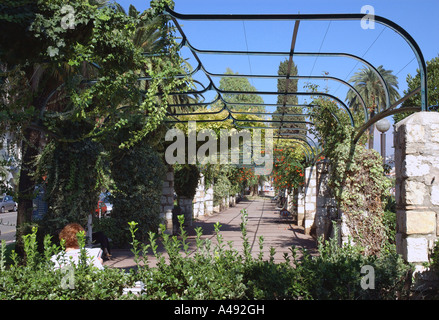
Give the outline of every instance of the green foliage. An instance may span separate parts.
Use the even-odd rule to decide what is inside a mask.
[[[162,194],[162,187],[165,170],[165,166],[161,158],[157,152],[144,141],[128,149],[113,149],[111,153],[111,159],[110,168],[113,184],[110,189],[113,206],[113,210],[110,219],[115,220],[115,224],[121,226],[126,226],[128,221],[136,220],[139,224],[139,228],[138,235],[140,239],[145,240],[149,231],[157,229],[159,225],[160,203],[160,198]],[[127,243],[129,236],[128,229],[122,229],[118,239],[123,243]]]
[[[41,181],[45,186],[45,199],[48,205],[48,212],[39,223],[44,231],[46,233],[54,235],[56,231],[62,229],[67,223],[76,222],[86,226],[89,214],[96,210],[101,185],[99,182],[104,173],[103,162],[103,149],[101,145],[89,139],[72,143],[57,142],[53,141],[48,143],[44,149],[38,161],[37,181]],[[45,177],[45,182],[40,178]]]
[[[348,121],[347,115],[339,110],[334,102],[327,99],[317,98],[312,102],[320,106],[311,110],[315,125],[314,133],[323,146],[325,158],[330,160],[330,174],[329,185],[338,204],[343,213],[347,225],[355,243],[361,247],[366,254],[377,254],[383,249],[387,239],[386,229],[383,222],[383,201],[391,185],[391,181],[385,177],[380,155],[374,150],[367,149],[359,143],[354,145],[352,137],[355,131]]]
[[[108,238],[112,240],[112,245],[117,248],[122,248],[128,245],[128,241],[127,243],[128,235],[127,228],[120,225],[119,220],[114,218],[115,217],[102,217],[99,219],[93,219],[93,225],[92,223],[93,232],[103,232]]]
[[[334,149],[330,185],[333,187],[334,195],[345,215],[347,224],[356,243],[364,248],[365,252],[369,254],[380,252],[386,240],[385,228],[383,222],[383,209],[382,200],[390,187],[390,180],[384,176],[382,164],[382,159],[376,151],[367,149],[360,145],[352,146],[346,143],[340,144]]]
[[[97,270],[91,265],[86,264],[72,265],[71,271],[74,275],[70,284],[68,277],[68,271],[61,269],[54,269],[53,264],[50,260],[52,256],[60,251],[60,247],[51,244],[50,237],[46,236],[44,242],[44,251],[41,253],[37,251],[36,236],[37,229],[34,229],[32,233],[24,237],[24,246],[26,255],[26,259],[22,261],[12,251],[12,264],[7,266],[0,267],[0,299],[52,300],[95,299],[111,299],[120,298],[124,287],[131,286],[129,274],[125,274],[123,270],[106,268],[103,270]],[[2,257],[4,253],[4,247],[2,244],[1,251]]]
[[[9,266],[5,262],[5,242],[0,246],[0,299],[190,299],[194,300],[225,299],[393,299],[404,296],[403,286],[408,267],[398,255],[391,253],[379,256],[364,256],[353,246],[349,244],[339,247],[335,239],[319,244],[319,255],[313,256],[304,250],[300,259],[298,250],[292,246],[290,255],[285,254],[285,262],[277,263],[273,262],[274,248],[270,249],[270,256],[268,260],[263,259],[263,238],[258,239],[260,253],[256,259],[250,253],[250,246],[246,228],[247,222],[246,212],[242,210],[242,221],[241,228],[243,243],[247,245],[243,253],[239,253],[232,242],[225,243],[220,231],[221,225],[215,224],[215,246],[210,238],[203,238],[202,228],[195,228],[194,250],[190,249],[188,235],[184,228],[180,227],[180,236],[171,236],[163,232],[165,227],[161,225],[161,240],[166,256],[158,248],[159,236],[151,231],[148,236],[149,244],[137,240],[138,224],[132,221],[128,223],[132,249],[137,266],[126,273],[122,270],[105,267],[99,271],[90,264],[84,263],[73,265],[74,277],[73,287],[66,287],[66,272],[61,269],[54,270],[50,258],[61,250],[58,246],[52,245],[49,236],[44,239],[44,251],[40,254],[36,249],[36,229],[24,239],[27,260],[22,261],[12,252]],[[361,289],[362,276],[361,268],[366,265],[372,266],[375,273],[375,289]],[[145,290],[138,296],[122,294],[124,288],[130,287],[139,280],[145,284]],[[147,255],[151,250],[158,262],[155,267],[149,266]],[[180,226],[184,225],[183,216],[179,216]],[[83,235],[80,243],[85,243]]]
[[[200,172],[199,168],[195,165],[185,164],[184,165],[176,164],[174,167],[174,189],[178,196],[182,197],[186,197],[190,199],[193,199],[196,193],[196,191],[200,178]]]
[[[385,248],[388,251],[396,250],[396,232],[397,228],[396,215],[395,211],[385,210],[383,214],[383,222],[386,241],[385,244]]]
[[[358,247],[349,243],[339,247],[336,237],[329,241],[319,244],[319,255],[315,257],[305,256],[300,266],[303,272],[302,277],[307,280],[305,282],[306,291],[315,299],[347,300],[372,299],[396,299],[398,294],[404,293],[404,281],[409,268],[401,257],[395,253],[387,253],[379,256],[369,255],[363,255],[360,251]],[[369,266],[373,267],[375,278],[374,289],[363,289],[361,286],[361,279],[366,275],[361,273],[362,266]]]
[[[427,62],[427,89],[428,107],[434,105],[439,105],[439,56]],[[408,74],[406,79],[408,87],[408,89],[404,91],[404,95],[420,87],[420,73],[418,68],[417,73],[414,77],[412,75]],[[401,109],[405,107],[416,106],[421,106],[421,101],[420,94],[418,93],[403,102]],[[413,113],[411,112],[404,112],[393,115],[395,123],[400,121]]]
[[[433,248],[429,258],[430,262],[430,265],[433,271],[434,270],[439,276],[439,240],[436,240]]]
[[[265,112],[265,106],[255,106],[251,105],[252,104],[263,104],[264,102],[261,96],[254,94],[244,94],[224,93],[223,95],[225,102],[232,104],[236,103],[240,105],[232,105],[231,107],[233,111],[254,112]],[[255,87],[251,85],[248,79],[243,77],[237,77],[238,73],[234,73],[230,68],[227,68],[225,75],[234,75],[233,77],[229,77],[225,76],[221,78],[220,83],[219,89],[226,91],[242,91],[255,92],[257,91]],[[251,103],[248,105],[244,105],[247,103]]]
[[[191,81],[174,76],[181,73],[183,62],[178,53],[173,31],[168,26],[168,18],[160,15],[166,6],[173,7],[173,2],[168,0],[155,0],[151,2],[151,7],[141,15],[127,15],[111,6],[100,5],[98,1],[83,0],[67,2],[63,0],[43,1],[32,1],[20,0],[3,2],[0,23],[2,31],[0,41],[1,81],[0,92],[0,133],[11,129],[24,143],[22,160],[27,167],[37,154],[44,138],[49,143],[38,163],[38,175],[33,166],[21,171],[19,189],[19,221],[30,222],[31,198],[35,185],[29,174],[37,178],[47,175],[49,210],[47,227],[52,231],[69,220],[84,221],[85,216],[95,209],[98,189],[102,186],[103,161],[100,144],[104,145],[106,152],[119,148],[133,148],[159,127],[165,116],[170,98],[168,94],[177,88],[184,89]],[[148,200],[137,196],[149,192],[136,190],[136,204],[130,210],[142,220],[140,230],[145,230],[148,224],[158,226],[156,215],[143,215],[145,205],[155,212],[158,201],[155,191]],[[155,28],[160,38],[156,41],[157,46],[141,47],[134,40],[139,26]],[[74,12],[71,28],[64,26],[68,14]],[[90,154],[83,153],[86,147],[94,144],[97,149],[91,148]],[[152,170],[150,174],[156,174],[153,180],[161,176]],[[139,81],[139,76],[145,77],[148,81]],[[136,163],[140,168],[145,163]]]
[[[238,174],[240,170],[237,166],[225,164],[221,164],[213,165],[209,164],[202,167],[201,170],[205,178],[205,185],[208,186],[213,185],[214,197],[213,201],[214,205],[218,205],[221,200],[231,195],[234,195],[240,192],[242,186],[239,181]]]

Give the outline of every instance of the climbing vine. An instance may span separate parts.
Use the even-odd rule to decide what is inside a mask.
[[[347,115],[338,109],[336,103],[326,98],[316,98],[313,103],[319,105],[319,108],[313,108],[311,112],[316,125],[313,132],[318,138],[323,148],[323,153],[330,161],[330,179],[329,183],[339,207],[343,213],[343,218],[349,230],[350,235],[355,243],[361,247],[365,254],[375,254],[380,253],[386,242],[386,230],[383,220],[384,209],[382,201],[390,186],[390,180],[385,177],[381,157],[375,150],[366,149],[361,143],[353,144],[354,128],[349,124]]]
[[[149,145],[147,141],[143,141],[128,149],[113,148],[110,154],[111,159],[110,167],[112,182],[110,189],[113,208],[111,219],[118,228],[118,242],[121,244],[127,244],[130,235],[127,226],[129,221],[136,221],[138,224],[138,231],[137,236],[143,241],[147,239],[148,232],[154,232],[158,229],[160,222],[160,199],[162,195],[163,178],[166,172],[166,168],[159,154]]]
[[[39,223],[43,232],[50,234],[55,235],[57,230],[62,229],[67,223],[76,222],[86,226],[88,217],[96,208],[97,204],[97,199],[106,174],[104,155],[104,151],[102,145],[90,139],[85,139],[80,141],[71,143],[54,141],[48,143],[39,157],[35,179],[45,190],[45,194],[44,198],[48,205],[48,211]],[[79,127],[75,128],[79,131]]]
[[[72,219],[76,212],[78,222],[84,223],[84,219],[95,207],[97,202],[98,186],[102,186],[99,169],[104,167],[103,155],[117,148],[126,150],[125,158],[129,159],[138,144],[143,142],[149,133],[156,131],[164,119],[170,98],[169,94],[178,88],[183,90],[190,81],[186,78],[176,77],[182,70],[184,62],[178,53],[178,46],[167,16],[162,14],[166,6],[173,7],[173,0],[153,0],[150,8],[139,16],[128,15],[116,9],[116,5],[95,1],[81,0],[67,2],[63,0],[43,1],[21,0],[17,1],[6,1],[0,14],[0,22],[2,33],[0,40],[1,81],[0,90],[0,132],[12,130],[29,145],[26,149],[31,151],[22,155],[23,164],[30,164],[35,157],[39,158],[38,167],[29,167],[29,174],[22,169],[20,173],[18,221],[29,223],[32,210],[32,199],[36,181],[29,178],[39,179],[45,175],[48,190],[47,199],[49,204],[48,223],[56,220],[51,230]],[[161,31],[160,47],[148,48],[139,47],[133,39],[139,27],[148,24]],[[75,12],[68,22],[69,28],[64,25],[67,12]],[[158,219],[152,219],[151,225],[155,225]],[[154,196],[155,204],[161,201]],[[130,173],[136,175],[134,168]]]

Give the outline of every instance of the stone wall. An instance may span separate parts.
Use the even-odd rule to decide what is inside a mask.
[[[198,185],[196,191],[196,193],[193,200],[193,212],[194,218],[198,218],[200,216],[204,216],[205,214],[205,209],[206,211],[205,204],[206,192],[205,188],[204,177],[202,174]]]
[[[174,172],[172,166],[168,166],[168,170],[164,179],[162,187],[162,193],[160,211],[161,218],[168,224],[171,223],[172,217],[172,211],[174,204]]]
[[[306,195],[304,191],[304,188],[300,188],[298,194],[297,213],[297,225],[300,226],[304,226],[305,220],[305,197]]]
[[[314,224],[316,209],[316,191],[317,193],[316,184],[316,168],[313,166],[305,169],[305,179],[304,192],[305,196],[301,203],[304,208],[304,213],[303,226],[305,230],[305,234],[311,234],[311,229]]]
[[[203,175],[202,175],[198,186],[196,192],[193,202],[194,214],[194,218],[198,218],[198,217],[206,215],[210,215],[214,212],[213,203],[213,185],[207,186],[205,184],[205,180]]]
[[[429,253],[439,235],[439,113],[433,112],[417,112],[396,124],[394,137],[395,153],[396,195],[397,221],[397,250],[407,262],[420,263],[428,261]]]
[[[213,200],[214,192],[213,187],[212,185],[205,189],[205,196],[204,200],[205,206],[205,213],[206,215],[210,215],[213,214],[214,210],[213,204]]]

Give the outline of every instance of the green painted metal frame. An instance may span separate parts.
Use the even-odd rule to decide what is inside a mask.
[[[301,21],[360,21],[369,17],[365,14],[180,14],[166,7],[165,13],[169,15],[176,25],[182,35],[184,35],[176,19],[192,21],[250,21],[265,20],[280,21],[292,21],[296,20]],[[416,42],[408,32],[396,23],[386,18],[376,15],[373,16],[374,21],[386,27],[391,29],[403,38],[408,44],[414,53],[417,60],[420,72],[421,86],[421,109],[426,112],[428,104],[427,93],[426,64],[421,50]],[[314,53],[320,56],[325,55],[321,53]],[[225,54],[232,51],[224,51]],[[250,54],[248,51],[244,54]],[[298,55],[296,52],[294,55]]]
[[[268,129],[282,130],[282,123],[304,123],[312,126],[312,122],[296,120],[292,121],[280,120],[237,120],[233,115],[239,114],[266,115],[276,115],[276,113],[250,112],[233,111],[231,107],[240,103],[232,103],[223,98],[223,94],[248,94],[271,95],[321,96],[333,99],[337,104],[345,109],[349,116],[351,125],[355,126],[354,118],[350,109],[342,100],[335,96],[326,92],[284,92],[258,91],[228,91],[217,88],[211,78],[216,77],[236,77],[276,79],[299,79],[327,80],[336,81],[348,87],[358,97],[364,113],[365,123],[358,128],[357,134],[354,140],[357,142],[365,130],[380,119],[399,112],[412,111],[428,111],[426,68],[425,60],[419,46],[407,31],[392,21],[380,16],[373,16],[374,21],[394,31],[406,41],[414,53],[417,60],[420,72],[421,86],[415,91],[421,93],[421,107],[395,109],[395,107],[415,93],[411,93],[394,104],[390,103],[388,85],[378,70],[366,60],[353,54],[342,52],[295,52],[294,47],[298,26],[298,21],[320,21],[324,20],[347,21],[359,21],[365,18],[365,14],[180,14],[166,7],[165,13],[174,24],[182,37],[180,48],[187,47],[197,61],[198,65],[189,75],[194,75],[201,70],[210,82],[201,90],[171,93],[175,95],[190,94],[201,95],[210,91],[217,92],[217,97],[212,101],[187,104],[174,104],[169,106],[182,107],[197,106],[206,106],[222,101],[223,107],[220,111],[204,112],[195,112],[172,114],[167,115],[176,117],[180,116],[217,114],[226,111],[230,114],[223,119],[215,120],[204,119],[199,122],[213,122],[231,120],[239,128],[251,128],[239,125],[239,122],[281,123],[280,127],[264,127]],[[371,118],[361,94],[349,83],[336,77],[325,76],[275,75],[235,75],[211,73],[204,66],[198,54],[239,55],[290,56],[290,61],[293,56],[343,57],[353,59],[369,67],[378,77],[384,89],[386,104],[383,108],[377,109],[378,113]],[[177,20],[201,21],[296,21],[292,45],[290,52],[244,51],[202,50],[191,45]],[[314,141],[305,135],[299,134],[293,134],[289,137],[281,134],[277,138],[286,139],[295,139],[308,146],[313,157],[316,158],[316,153],[320,148]],[[263,104],[241,103],[243,105],[284,106],[288,107],[301,106],[311,107],[313,105]],[[297,117],[310,116],[306,114],[285,114],[289,116]],[[182,120],[168,120],[168,122],[182,122]],[[138,80],[149,80],[147,76]],[[312,141],[313,147],[308,140]],[[181,77],[188,76],[182,74]]]

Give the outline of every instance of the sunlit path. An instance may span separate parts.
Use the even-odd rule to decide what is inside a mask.
[[[263,237],[263,259],[266,260],[270,259],[270,249],[272,246],[275,250],[274,261],[279,262],[284,261],[284,253],[291,254],[290,247],[295,246],[298,248],[305,248],[311,252],[314,252],[316,247],[314,239],[304,233],[302,228],[292,224],[292,220],[280,217],[279,211],[276,207],[275,203],[268,198],[258,198],[251,200],[245,200],[230,208],[220,213],[200,218],[193,222],[191,226],[187,228],[191,250],[195,250],[195,228],[201,227],[203,231],[202,239],[209,239],[212,243],[212,247],[217,243],[214,225],[218,222],[221,226],[220,233],[227,248],[230,241],[232,243],[232,247],[242,253],[243,251],[243,242],[241,230],[241,210],[246,209],[248,214],[247,235],[252,256],[257,258],[261,251],[259,243],[260,237]],[[113,252],[113,260],[105,262],[105,265],[113,267],[124,268],[132,267],[135,265],[132,254],[129,250],[119,250],[115,249]],[[148,257],[151,265],[155,265],[155,259],[152,254]]]

